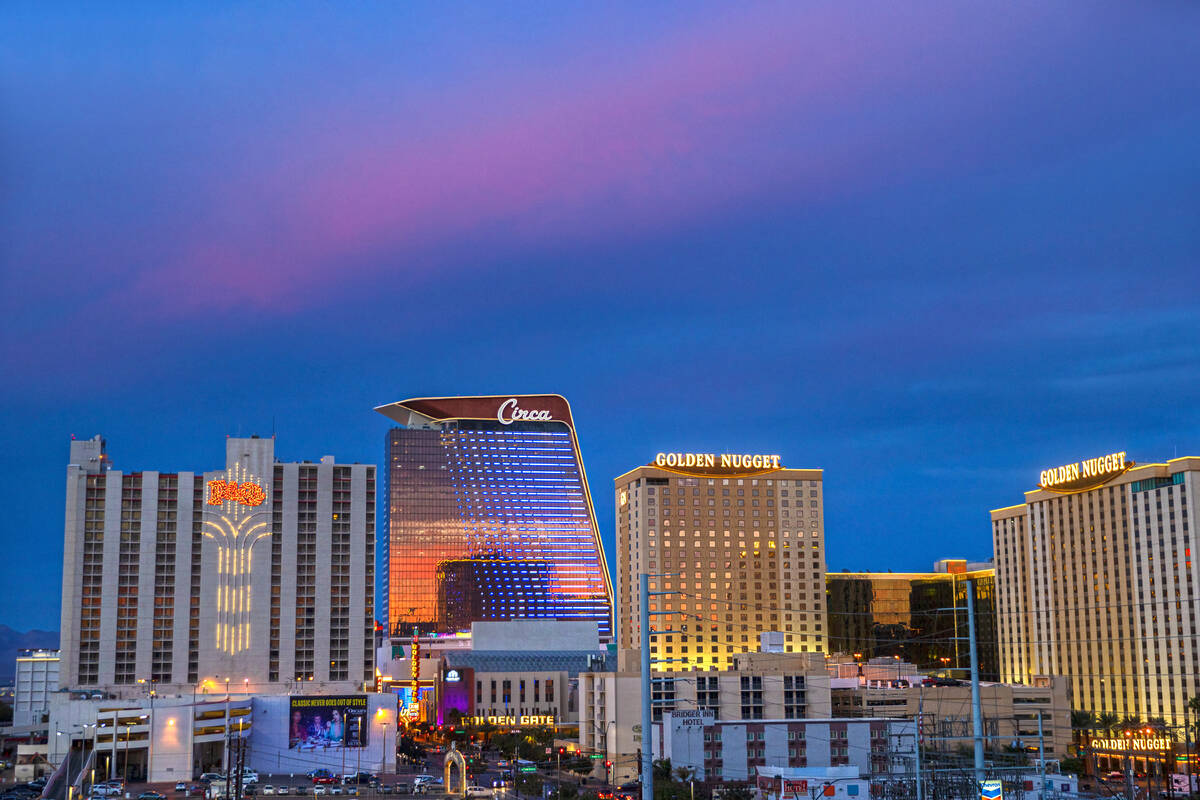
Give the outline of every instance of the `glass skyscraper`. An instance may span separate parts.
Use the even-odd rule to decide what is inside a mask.
[[[388,431],[385,444],[387,501],[383,561],[387,569],[387,619],[392,634],[406,634],[415,627],[424,632],[446,632],[467,629],[472,621],[526,618],[595,620],[602,638],[612,637],[612,591],[569,405],[558,394],[483,397],[417,398],[379,407],[378,411],[401,425]]]

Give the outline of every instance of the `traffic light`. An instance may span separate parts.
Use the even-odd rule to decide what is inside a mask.
[[[606,769],[611,768],[612,764],[612,760],[605,760],[604,765]]]
[[[559,755],[561,755],[565,754],[565,747],[564,747],[559,746],[558,751]]]

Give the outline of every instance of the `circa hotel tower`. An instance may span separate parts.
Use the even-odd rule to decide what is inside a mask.
[[[471,621],[521,619],[595,620],[602,640],[612,638],[612,591],[569,405],[559,394],[481,397],[417,398],[382,406],[375,409],[401,425],[386,436],[386,531],[381,558],[387,569],[387,616],[390,633],[405,634],[415,627],[424,632],[449,632],[469,629]]]

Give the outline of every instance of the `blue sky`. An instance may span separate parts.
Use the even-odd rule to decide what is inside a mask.
[[[991,555],[987,509],[1018,502],[1041,468],[1122,449],[1141,462],[1200,452],[1200,135],[1200,10],[1193,4],[1015,2],[982,7],[935,0],[910,9],[883,3],[608,5],[515,4],[472,10],[413,4],[10,6],[0,36],[0,402],[6,455],[0,488],[9,565],[0,593],[0,621],[21,629],[58,627],[64,469],[70,436],[104,435],[118,469],[205,469],[220,465],[225,435],[276,432],[278,456],[379,462],[387,423],[372,407],[409,396],[558,392],[572,400],[605,539],[612,545],[611,478],[661,451],[779,452],[789,466],[825,468],[829,569],[925,569],[937,558]]]

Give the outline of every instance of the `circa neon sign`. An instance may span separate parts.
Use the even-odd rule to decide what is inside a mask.
[[[266,499],[265,491],[257,484],[249,481],[243,482],[219,480],[212,480],[207,483],[208,491],[207,504],[215,506],[227,501],[247,506],[257,506],[262,504]]]
[[[500,405],[497,412],[497,420],[502,424],[507,425],[517,421],[552,421],[552,416],[550,410],[527,410],[519,408],[515,398],[510,398]]]
[[[1043,489],[1054,492],[1075,492],[1097,487],[1103,484],[1134,466],[1134,462],[1126,460],[1126,451],[1120,451],[1103,456],[1044,470],[1040,474],[1039,486]]]

